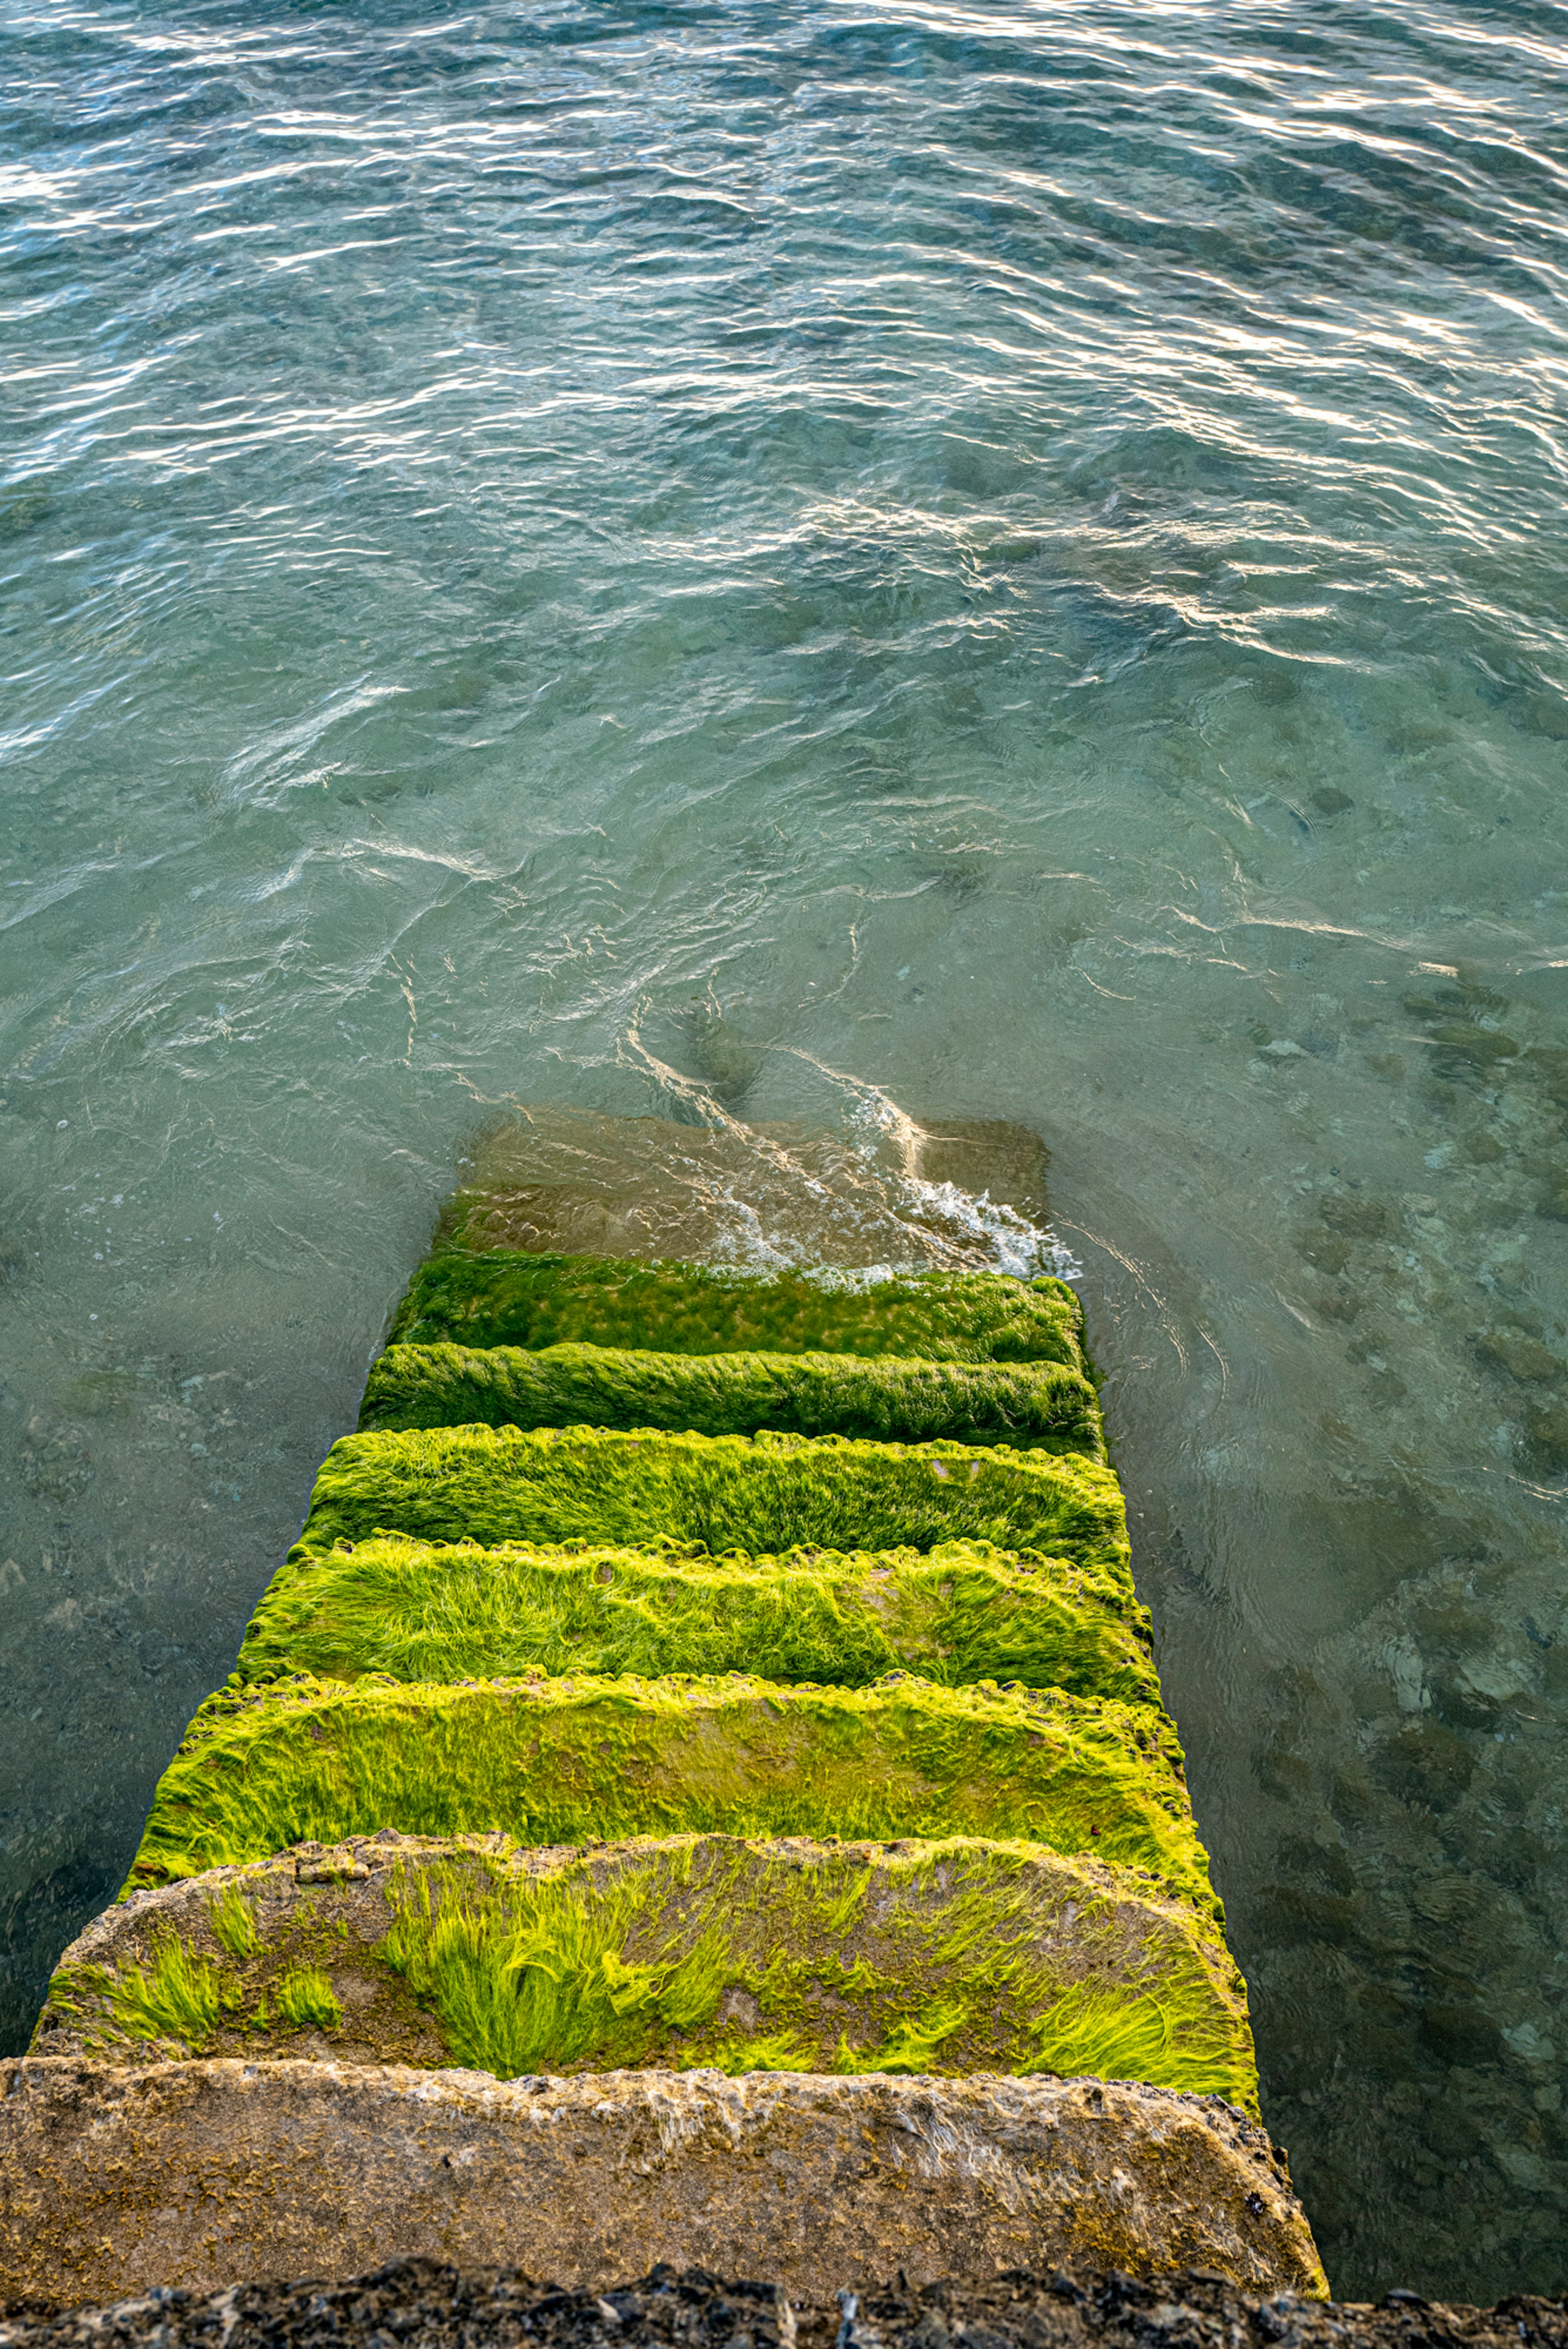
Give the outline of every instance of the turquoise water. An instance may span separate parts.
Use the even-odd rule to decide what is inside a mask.
[[[5,391],[3,979],[5,2005],[19,2045],[57,1948],[116,1889],[151,1783],[286,1543],[458,1162],[519,1103],[719,1124],[742,1169],[711,1209],[737,1254],[786,1247],[790,1185],[858,1246],[855,1141],[908,1116],[1020,1121],[1050,1143],[1054,1229],[1080,1266],[1166,1678],[1256,2009],[1270,2124],[1287,2145],[1340,2292],[1568,2287],[1568,1766],[1563,1505],[1568,1458],[1568,905],[1563,531],[1568,10],[1404,0],[979,5],[544,0],[458,7],[12,3],[0,8]],[[831,1196],[755,1131],[795,1119],[848,1137]]]

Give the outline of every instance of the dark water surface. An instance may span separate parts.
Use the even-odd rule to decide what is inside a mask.
[[[151,1785],[280,1554],[459,1159],[510,1103],[884,1133],[893,1113],[1019,1121],[1050,1142],[1054,1227],[1079,1260],[1166,1679],[1256,2010],[1270,2124],[1289,2146],[1337,2289],[1471,2294],[1568,2286],[1568,1595],[1562,1526],[1568,1447],[1568,864],[1563,390],[1568,369],[1568,9],[1334,0],[923,5],[889,0],[514,0],[514,5],[36,0],[0,7],[5,596],[3,985],[4,1904],[9,2044],[22,2044],[54,1953],[118,1885]],[[786,1247],[741,1181],[723,1209],[737,1254]]]

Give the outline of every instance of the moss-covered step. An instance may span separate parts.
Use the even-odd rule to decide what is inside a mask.
[[[497,1837],[458,1843],[384,1835],[184,1879],[108,1912],[67,1951],[53,1979],[32,2052],[109,2057],[124,2063],[244,2053],[465,2067],[503,2077],[643,2067],[858,2073],[1092,2075],[1211,2094],[1255,2112],[1258,2095],[1243,1983],[1212,1921],[1163,1898],[1154,1878],[1027,1845],[958,1837],[883,1844],[695,1837],[524,1852]]]
[[[1106,1456],[1095,1388],[1082,1372],[1058,1363],[977,1364],[824,1354],[730,1353],[698,1356],[564,1344],[535,1351],[509,1346],[478,1348],[444,1343],[391,1346],[373,1365],[361,1409],[359,1429],[426,1429],[475,1423],[536,1428],[575,1424],[745,1435],[762,1430],[919,1443],[945,1440]]]
[[[761,1433],[753,1438],[587,1429],[465,1428],[354,1434],[337,1440],[322,1464],[296,1555],[389,1530],[431,1541],[594,1541],[639,1546],[666,1537],[683,1548],[757,1554],[804,1547],[928,1549],[950,1539],[984,1540],[1010,1549],[1033,1549],[1125,1575],[1129,1569],[1122,1496],[1114,1473],[1101,1462],[1000,1446],[909,1446]]]
[[[862,1686],[898,1668],[950,1686],[990,1679],[1158,1704],[1147,1615],[1120,1573],[968,1542],[879,1553],[800,1552],[718,1560],[583,1544],[568,1551],[524,1546],[429,1545],[391,1534],[290,1558],[264,1594],[240,1649],[239,1679],[256,1683],[299,1671],[351,1680],[374,1672],[409,1682],[488,1679],[538,1669],[548,1674],[748,1671],[763,1679]]]
[[[989,1272],[926,1272],[874,1278],[789,1270],[763,1275],[679,1261],[452,1249],[440,1252],[420,1268],[393,1322],[392,1341],[540,1349],[564,1343],[703,1355],[747,1350],[889,1355],[970,1362],[1054,1361],[1083,1371],[1082,1308],[1067,1284],[1046,1276],[1028,1282]]]
[[[1173,1896],[1220,1914],[1190,1815],[1175,1728],[1157,1709],[1041,1690],[940,1687],[900,1672],[863,1690],[783,1685],[743,1675],[537,1679],[462,1685],[292,1681],[208,1699],[159,1782],[129,1889],[257,1858],[306,1838],[334,1843],[389,1826],[409,1833],[448,1835],[499,1830],[529,1846],[665,1833],[821,1834],[875,1838],[954,1833],[1021,1839],[1156,1872]]]

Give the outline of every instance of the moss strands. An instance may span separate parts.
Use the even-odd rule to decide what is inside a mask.
[[[929,1550],[943,1541],[968,1539],[1064,1557],[1077,1566],[1127,1574],[1128,1558],[1121,1491],[1109,1466],[1077,1455],[947,1444],[920,1447],[761,1433],[752,1438],[575,1429],[462,1428],[344,1436],[324,1461],[296,1555],[392,1530],[428,1541],[558,1543],[579,1539],[635,1547],[662,1540],[711,1554],[777,1552],[799,1547]]]
[[[472,1347],[514,1346],[535,1350],[567,1343],[693,1355],[751,1351],[917,1357],[933,1361],[981,1362],[1054,1361],[1083,1372],[1082,1308],[1067,1284],[1049,1277],[1023,1282],[1000,1274],[945,1271],[868,1277],[785,1272],[756,1274],[691,1263],[492,1250],[441,1250],[420,1268],[392,1325],[392,1343],[456,1342]]]
[[[164,2058],[176,2058],[211,2047],[222,2023],[238,2007],[242,1994],[221,1949],[215,1960],[174,1934],[158,1933],[144,1962],[113,1970],[100,1965],[62,1966],[52,1980],[40,2031],[51,2021],[74,2027],[85,2053],[109,2053],[140,2044]]]
[[[1019,1838],[1153,1871],[1181,1899],[1219,1915],[1189,1809],[1175,1729],[1152,1708],[990,1685],[946,1690],[900,1674],[863,1690],[779,1685],[739,1675],[647,1681],[587,1677],[460,1686],[294,1682],[210,1700],[161,1780],[127,1889],[254,1858],[311,1837],[332,1845],[394,1820],[403,1832],[442,1836],[498,1830],[529,1845],[690,1831],[888,1837],[956,1832]]]
[[[296,1557],[280,1569],[258,1606],[240,1651],[239,1679],[254,1684],[300,1671],[352,1681],[374,1673],[410,1682],[491,1679],[524,1673],[751,1673],[772,1681],[863,1686],[898,1668],[945,1686],[992,1679],[1158,1705],[1159,1699],[1146,1613],[1120,1572],[966,1542],[873,1554],[797,1551],[776,1557],[688,1557],[584,1544],[571,1551],[519,1546],[430,1546],[391,1534]]]
[[[527,1429],[574,1425],[749,1435],[760,1430],[911,1443],[944,1440],[1105,1456],[1096,1391],[1084,1373],[1060,1364],[952,1364],[889,1357],[873,1361],[824,1354],[720,1354],[694,1357],[569,1344],[531,1352],[514,1347],[392,1345],[372,1368],[360,1414],[360,1430],[434,1428],[476,1423]]]
[[[1220,1944],[1199,1932],[1189,1911],[1149,1899],[1112,1870],[1077,1868],[1025,1847],[950,1839],[898,1850],[757,1847],[718,1838],[567,1863],[552,1875],[521,1876],[494,1862],[413,1873],[389,1895],[397,1912],[385,1954],[440,2020],[454,2062],[501,2076],[639,2065],[855,2073],[1077,2072],[1220,2094],[1255,2111],[1257,2086],[1243,1985]]]
[[[1243,1985],[1212,1920],[1168,1899],[1153,1878],[1026,1844],[957,1837],[892,1844],[683,1837],[594,1847],[522,1850],[498,1837],[446,1843],[379,1836],[324,1853],[317,1847],[169,1887],[102,1920],[60,1967],[33,2049],[38,2055],[92,2052],[134,2064],[182,2054],[310,2054],[323,2033],[347,2062],[408,2061],[510,2076],[639,2067],[866,2073],[1089,2073],[1225,2095],[1252,2110],[1256,2089]],[[122,1989],[172,1947],[190,1971],[216,1980],[216,1997],[187,2011],[185,2037]],[[232,1895],[259,1924],[251,1946],[236,1957],[214,1929]],[[337,1880],[300,1882],[296,1866],[325,1875],[337,1862]]]

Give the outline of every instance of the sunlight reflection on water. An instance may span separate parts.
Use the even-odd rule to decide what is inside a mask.
[[[1547,7],[752,5],[220,7],[76,5],[7,11],[5,360],[15,419],[0,504],[6,594],[4,1174],[8,2018],[19,2044],[55,1951],[118,1883],[150,1785],[199,1696],[223,1673],[446,1192],[520,1105],[658,1120],[676,1154],[716,1129],[736,1150],[734,1245],[779,1245],[755,1135],[834,1133],[815,1227],[859,1247],[865,1117],[1012,1122],[1051,1145],[1050,1226],[1077,1259],[1166,1682],[1257,2013],[1267,2095],[1341,2291],[1562,2289],[1566,2204],[1563,1485],[1568,1466],[1568,1037],[1564,1037],[1561,24]]]

